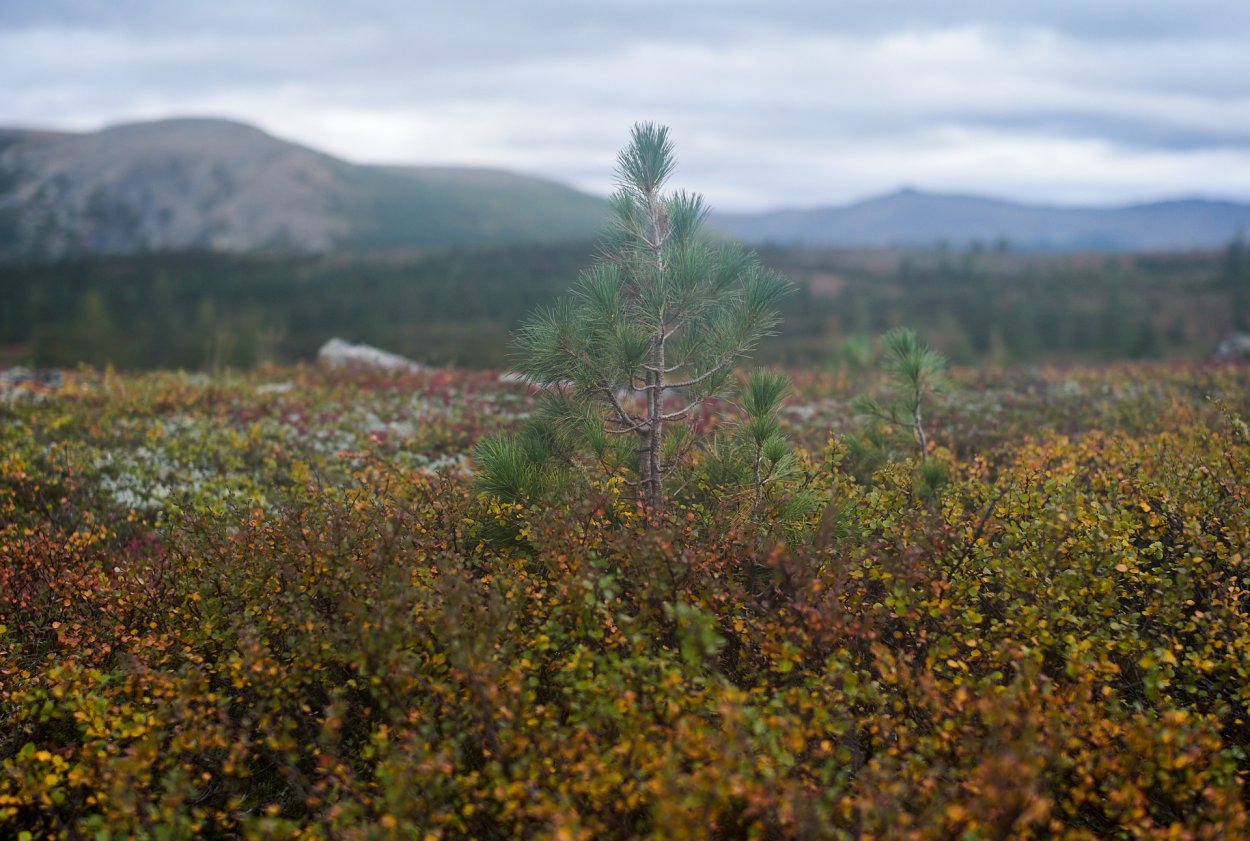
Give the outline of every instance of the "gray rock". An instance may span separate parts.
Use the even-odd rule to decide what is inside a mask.
[[[362,367],[393,372],[414,372],[424,370],[424,366],[397,354],[364,344],[355,344],[339,338],[332,338],[321,347],[318,353],[318,363],[327,368]]]
[[[1216,361],[1250,361],[1250,334],[1239,332],[1235,332],[1227,335],[1221,340],[1213,356]]]

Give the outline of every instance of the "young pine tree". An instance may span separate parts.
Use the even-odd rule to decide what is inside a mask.
[[[895,399],[885,406],[866,394],[855,398],[854,407],[863,415],[870,419],[885,423],[890,427],[906,429],[914,440],[921,465],[928,462],[928,441],[922,413],[926,400],[933,392],[941,390],[944,384],[947,361],[941,354],[919,342],[914,331],[908,328],[894,328],[882,337]]]
[[[600,258],[582,276],[569,295],[531,318],[517,335],[519,372],[544,391],[536,416],[517,435],[489,438],[476,451],[480,488],[506,499],[540,496],[560,480],[560,471],[597,469],[624,478],[652,519],[666,512],[672,477],[689,466],[693,452],[703,445],[690,423],[708,398],[728,395],[735,364],[780,322],[776,307],[790,286],[738,245],[714,243],[700,235],[707,208],[698,194],[662,191],[676,164],[667,128],[644,122],[633,127],[630,144],[618,155],[618,190],[610,199],[611,214]],[[762,442],[758,458],[780,457],[776,443]],[[769,476],[768,465],[751,470],[753,475]]]
[[[884,405],[869,395],[860,395],[852,402],[864,422],[860,435],[850,442],[850,452],[864,474],[869,475],[897,454],[894,446],[898,438],[910,438],[918,459],[913,476],[915,493],[929,504],[934,504],[947,480],[947,469],[943,460],[931,458],[924,414],[926,402],[932,393],[944,390],[947,361],[938,352],[920,343],[912,329],[896,328],[882,336],[890,379],[891,399]]]

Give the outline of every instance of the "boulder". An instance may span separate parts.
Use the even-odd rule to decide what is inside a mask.
[[[1213,356],[1216,361],[1250,361],[1250,334],[1239,332],[1235,332],[1227,335],[1221,340]]]
[[[392,372],[414,372],[424,370],[423,366],[402,356],[369,345],[351,343],[339,338],[332,338],[323,345],[318,352],[318,363],[328,368],[363,367]]]

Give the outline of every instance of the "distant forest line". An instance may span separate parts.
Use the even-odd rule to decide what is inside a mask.
[[[331,336],[373,344],[423,362],[474,368],[507,368],[511,333],[532,310],[560,295],[593,259],[595,243],[582,243],[438,249],[400,254],[293,257],[182,253],[103,258],[53,264],[0,266],[0,364],[52,368],[86,364],[124,368],[213,369],[310,360]],[[908,325],[957,364],[1069,363],[1146,358],[1202,358],[1231,330],[1250,330],[1250,249],[1240,240],[1219,251],[1136,255],[1041,255],[991,248],[918,252],[764,247],[759,257],[795,281],[780,332],[761,347],[756,357],[767,363],[813,366],[866,363],[871,339],[893,326]]]

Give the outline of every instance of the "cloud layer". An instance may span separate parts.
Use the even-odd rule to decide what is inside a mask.
[[[0,124],[85,130],[123,121],[181,115],[218,115],[248,121],[279,135],[356,161],[490,165],[543,174],[598,192],[610,190],[613,157],[634,120],[651,119],[672,125],[683,163],[678,179],[724,210],[839,203],[905,185],[1051,202],[1106,203],[1193,194],[1250,198],[1250,4],[1229,0],[1014,4],[968,1],[941,4],[778,0],[770,4],[729,2],[576,4],[563,2],[444,4],[361,0],[350,7],[330,2],[194,2],[47,0],[39,4],[0,0]]]

